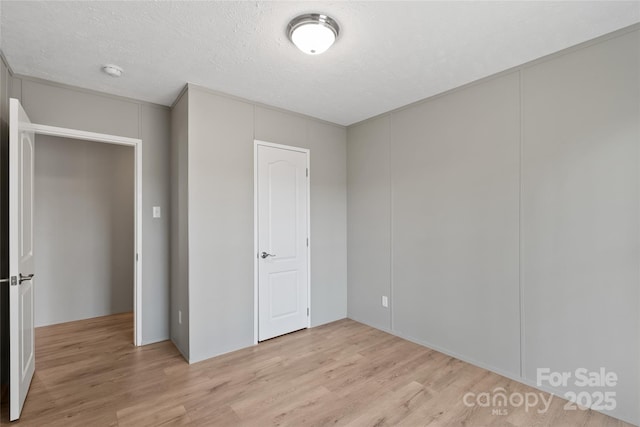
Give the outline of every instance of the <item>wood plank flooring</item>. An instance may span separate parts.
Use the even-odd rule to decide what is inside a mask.
[[[132,344],[132,314],[123,314],[40,328],[36,332],[37,363],[35,375],[22,417],[14,426],[148,426],[171,425],[210,426],[325,426],[329,425],[356,426],[623,426],[627,424],[593,411],[564,411],[564,400],[553,398],[549,410],[541,415],[534,409],[508,407],[505,415],[494,415],[490,407],[468,407],[463,402],[464,393],[491,391],[501,386],[508,392],[539,392],[531,388],[450,357],[347,319],[280,337],[249,348],[191,365],[185,362],[172,343],[166,342],[135,348]],[[2,422],[7,423],[6,406],[3,410]]]

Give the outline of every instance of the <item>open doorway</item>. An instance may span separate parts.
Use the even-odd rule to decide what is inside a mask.
[[[126,250],[124,255],[109,248],[111,267],[115,264],[126,262],[127,256],[133,265],[133,270],[124,268],[114,280],[133,280],[133,286],[128,288],[133,295],[133,343],[137,346],[142,345],[142,276],[142,262],[141,249],[142,245],[141,212],[142,190],[142,141],[139,139],[36,124],[29,124],[28,128],[34,132],[36,141],[36,160],[38,156],[38,148],[44,145],[48,142],[52,144],[62,143],[68,146],[74,145],[77,150],[73,156],[82,156],[87,154],[87,150],[95,151],[99,156],[90,161],[83,161],[85,170],[98,164],[97,168],[104,170],[90,172],[104,182],[104,178],[112,177],[113,183],[118,180],[120,186],[128,186],[128,190],[111,197],[111,202],[117,202],[124,198],[130,199],[133,193],[133,212],[130,208],[116,209],[111,218],[128,216],[133,223],[133,230],[126,226],[115,235],[108,238],[126,243],[129,239],[133,239],[133,251]],[[108,171],[109,165],[102,165],[104,157],[100,158],[100,153],[108,153],[110,148],[117,148],[108,157],[121,164],[117,165],[112,162],[111,167],[118,169],[133,167],[125,173],[112,173]],[[122,307],[127,297],[120,294],[117,288],[109,292],[109,305]],[[69,159],[54,155],[53,167],[48,160],[49,166],[59,170],[61,165],[55,163],[69,164]],[[82,179],[75,179],[76,186],[86,184]],[[96,241],[88,245],[99,245],[104,242]],[[72,265],[78,267],[77,260],[71,260]],[[48,177],[41,177],[38,181],[42,182]],[[125,278],[128,273],[129,279],[118,279],[118,277]],[[45,317],[35,320],[44,322]],[[55,202],[60,208],[61,200]],[[111,190],[102,188],[103,193]],[[82,177],[82,170],[76,177]],[[62,179],[58,176],[49,178]],[[94,214],[101,214],[94,209]],[[53,147],[45,149],[50,152]],[[42,212],[35,215],[47,214]],[[66,188],[73,189],[73,185]],[[35,210],[40,210],[36,205]],[[76,228],[73,232],[79,232]],[[65,300],[65,304],[71,303]]]
[[[135,227],[134,147],[44,135],[35,136],[34,195],[34,244],[38,259],[35,265],[35,275],[38,279],[35,295],[35,327],[46,326],[134,311]]]
[[[34,204],[36,135],[66,138],[65,144],[75,144],[76,140],[106,143],[133,147],[133,208],[126,209],[130,218],[133,210],[133,230],[134,250],[121,259],[129,257],[133,265],[128,274],[133,277],[133,292],[134,345],[141,345],[141,235],[141,140],[32,123],[17,99],[11,98],[10,102],[9,151],[9,271],[10,278],[9,299],[9,338],[10,344],[9,371],[10,375],[9,392],[10,420],[19,419],[34,373],[35,362],[34,339],[34,289],[39,277],[35,277],[36,253],[34,243],[34,212],[39,209]],[[75,153],[55,157],[46,170],[41,182],[56,181],[69,181],[63,191],[42,200],[57,206],[60,211],[58,222],[47,222],[47,216],[42,217],[45,231],[54,235],[62,228],[60,241],[71,240],[77,235],[90,232],[79,227],[75,217],[79,210],[77,204],[69,203],[65,198],[88,181],[87,177],[102,167],[74,158]],[[72,268],[61,281],[52,285],[51,296],[62,289],[71,281],[78,282],[82,285],[94,275],[95,271],[83,275],[74,270],[82,261],[82,250],[89,252],[97,247],[89,238],[79,250],[73,251],[69,264]],[[101,186],[109,190],[120,177],[112,172],[113,164],[98,172],[102,181]],[[44,273],[55,277],[55,271],[61,269],[60,263],[68,264],[58,259],[51,263],[52,270]],[[73,169],[81,162],[80,174],[70,180],[69,169]],[[67,315],[57,310],[52,322],[44,315],[44,323],[58,323],[54,318]],[[78,303],[64,301],[62,311],[68,311]],[[125,169],[131,169],[130,159],[122,160]],[[106,201],[106,207],[115,202],[112,194]],[[130,171],[122,175],[132,181]],[[49,253],[60,255],[64,251],[54,250]],[[109,250],[109,262],[115,254]],[[88,194],[95,192],[97,187],[89,189]],[[114,267],[110,261],[105,270]],[[76,287],[74,291],[80,294],[81,288]],[[106,223],[114,222],[112,216]],[[98,214],[99,209],[89,213]],[[97,164],[103,165],[98,157]],[[62,319],[62,322],[75,319]],[[130,242],[130,236],[124,238]],[[66,296],[73,299],[73,294]]]

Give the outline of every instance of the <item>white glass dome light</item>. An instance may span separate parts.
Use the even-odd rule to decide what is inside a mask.
[[[326,51],[335,41],[339,34],[339,27],[336,21],[326,15],[313,13],[302,15],[295,18],[289,23],[287,30],[289,39],[303,52],[310,55],[317,55]]]

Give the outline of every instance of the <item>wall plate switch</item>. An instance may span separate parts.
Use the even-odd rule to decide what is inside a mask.
[[[154,206],[153,209],[153,218],[160,218],[161,216],[161,210],[160,206]]]
[[[388,297],[386,296],[382,296],[382,305],[383,307],[388,308]]]

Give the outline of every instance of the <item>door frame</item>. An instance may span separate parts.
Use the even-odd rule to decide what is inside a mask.
[[[37,135],[43,135],[74,139],[85,141],[104,143],[134,147],[134,191],[135,195],[134,210],[134,233],[135,237],[134,252],[134,346],[142,346],[142,143],[141,139],[85,131],[39,124],[30,124],[26,129],[33,132]]]
[[[259,313],[259,277],[258,270],[259,266],[258,259],[259,245],[258,238],[258,147],[262,146],[304,153],[306,156],[306,167],[309,175],[306,181],[307,189],[307,198],[306,202],[307,208],[307,235],[309,239],[309,244],[307,248],[307,307],[309,307],[309,314],[307,317],[307,328],[311,327],[311,240],[311,229],[310,225],[311,215],[310,204],[311,194],[310,179],[311,181],[310,162],[310,150],[305,148],[285,145],[254,139],[254,196],[253,200],[254,210],[254,250],[253,254],[254,266],[254,345],[258,345]]]

